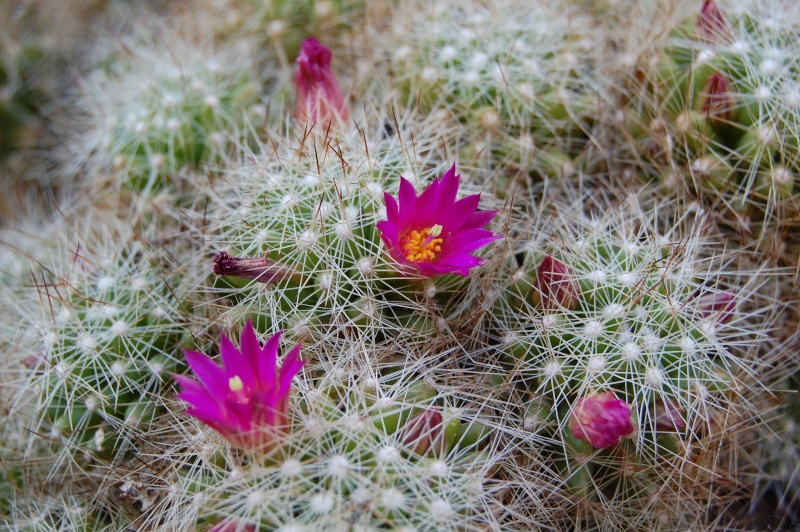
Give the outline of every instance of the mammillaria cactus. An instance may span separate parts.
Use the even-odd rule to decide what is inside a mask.
[[[780,23],[771,16],[785,7],[781,2],[719,3],[709,0],[683,24],[674,29],[663,48],[656,50],[648,70],[635,76],[634,86],[629,91],[630,103],[625,111],[628,130],[647,156],[643,160],[653,163],[646,171],[658,173],[671,189],[681,181],[687,190],[707,197],[727,210],[735,228],[768,240],[773,233],[781,233],[796,210],[795,181],[799,170],[796,159],[786,148],[796,145],[799,77],[787,60],[796,54],[795,27]]]
[[[796,482],[796,268],[776,268],[775,260],[795,264],[800,243],[796,201],[797,69],[793,63],[800,10],[780,0],[523,1],[201,0],[188,6],[70,0],[67,5],[97,7],[83,45],[70,49],[63,97],[41,105],[54,146],[24,163],[41,181],[11,184],[0,219],[0,522],[9,529],[233,531],[284,530],[702,530],[795,525]],[[23,49],[53,49],[47,41],[37,25]],[[0,53],[17,58],[15,39],[1,40]],[[0,19],[43,3],[23,0]]]

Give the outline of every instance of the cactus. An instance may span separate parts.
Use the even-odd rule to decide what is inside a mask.
[[[216,190],[216,236],[211,245],[229,255],[264,261],[260,283],[238,281],[222,276],[216,285],[234,298],[235,305],[226,313],[231,324],[245,316],[252,317],[259,331],[281,328],[297,340],[307,337],[314,342],[364,334],[375,340],[393,338],[414,343],[437,337],[444,322],[468,315],[478,287],[474,279],[451,275],[426,279],[392,259],[375,224],[387,218],[384,194],[397,191],[401,175],[420,183],[402,154],[402,134],[385,137],[381,129],[364,137],[352,130],[334,147],[330,144],[291,148],[283,144],[275,147],[280,158],[273,157],[270,150],[254,158],[256,164],[231,168],[222,188]],[[434,170],[425,170],[425,175],[442,176],[445,166],[439,162],[435,138],[417,137],[416,148]],[[222,255],[217,258],[219,274],[227,273]],[[483,196],[483,204],[496,205],[494,198]],[[231,292],[231,283],[241,287]]]
[[[791,153],[797,137],[798,77],[788,58],[797,54],[792,23],[779,23],[772,15],[783,11],[783,5],[777,2],[735,4],[709,1],[675,28],[662,47],[645,56],[650,58],[626,91],[630,102],[625,110],[627,133],[652,166],[647,171],[656,173],[669,188],[682,181],[689,192],[704,196],[728,210],[731,218],[757,237],[767,237],[785,227],[796,207],[795,182],[799,167]]]
[[[592,52],[598,45],[591,21],[567,5],[539,3],[522,7],[512,0],[487,5],[477,2],[416,6],[411,17],[402,9],[393,25],[393,39],[389,39],[392,66],[401,88],[404,102],[440,112],[446,121],[450,116],[465,125],[470,139],[462,156],[465,164],[498,167],[525,183],[547,177],[571,177],[597,117],[597,109],[604,97],[599,86]],[[506,182],[488,184],[499,193],[506,193]]]
[[[180,528],[195,520],[198,525],[236,528],[275,529],[302,526],[318,527],[325,526],[414,527],[421,530],[447,529],[474,530],[482,523],[490,524],[494,518],[482,508],[496,497],[491,488],[492,443],[487,430],[477,419],[476,413],[458,407],[458,399],[430,387],[399,366],[384,365],[384,371],[375,374],[366,366],[349,378],[323,376],[311,382],[301,380],[299,391],[294,395],[290,430],[269,453],[237,455],[219,444],[213,435],[190,425],[179,429],[196,434],[188,449],[182,439],[174,450],[167,449],[163,458],[178,466],[163,480],[161,491],[168,493],[146,514],[144,523],[158,523],[169,528]],[[315,351],[316,358],[334,354]]]
[[[104,45],[112,49],[80,83],[81,91],[75,103],[77,127],[80,131],[71,142],[70,151],[64,155],[81,164],[88,162],[99,182],[89,185],[100,189],[107,179],[125,189],[146,192],[162,190],[174,182],[175,174],[187,169],[200,169],[227,156],[230,147],[244,137],[249,124],[259,124],[266,115],[266,108],[259,100],[259,92],[246,42],[228,49],[214,50],[175,38],[169,39],[167,29],[127,37],[121,45]],[[141,72],[148,72],[148,76],[142,79]]]
[[[632,197],[626,205],[597,208],[606,214],[582,214],[576,207],[555,205],[545,227],[530,224],[527,213],[520,214],[519,261],[510,257],[503,275],[506,279],[491,315],[502,365],[520,395],[523,427],[548,440],[552,463],[573,495],[597,505],[624,504],[631,519],[659,519],[657,513],[645,509],[656,492],[666,497],[671,483],[692,485],[677,464],[710,459],[691,455],[688,450],[730,433],[757,415],[742,399],[759,386],[751,376],[759,364],[752,357],[774,319],[775,303],[758,295],[770,278],[754,276],[747,280],[721,275],[719,267],[732,259],[717,251],[708,257],[703,250],[711,245],[702,213],[671,226],[660,223]],[[613,393],[631,418],[593,426],[593,414],[580,413],[582,401]],[[666,523],[680,523],[680,517],[665,515]]]

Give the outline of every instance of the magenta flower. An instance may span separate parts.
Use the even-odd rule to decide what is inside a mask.
[[[612,390],[595,395],[578,399],[572,411],[570,420],[569,427],[575,437],[588,442],[596,448],[604,448],[617,445],[621,439],[634,433],[635,429],[632,420],[630,406],[624,401],[616,398]]]
[[[277,366],[278,347],[281,333],[276,333],[261,347],[249,319],[241,338],[241,349],[237,349],[223,333],[221,341],[222,369],[206,355],[192,351],[185,351],[187,362],[199,381],[180,375],[173,376],[184,390],[177,397],[193,406],[187,412],[218,431],[227,439],[240,447],[252,449],[272,446],[278,431],[286,431],[288,422],[288,406],[292,380],[304,364],[299,358],[301,345],[297,345],[287,356],[278,373]]]
[[[296,120],[301,124],[307,122],[312,125],[319,122],[326,127],[331,118],[343,123],[347,121],[348,115],[340,87],[333,73],[330,69],[331,59],[331,51],[312,37],[303,41],[301,51],[296,61],[298,69],[295,75],[296,95]]]
[[[428,277],[451,273],[466,276],[470,269],[483,263],[485,259],[473,256],[472,252],[502,237],[482,228],[494,218],[498,211],[476,211],[480,198],[480,194],[471,195],[456,201],[460,178],[454,166],[439,179],[435,179],[418,197],[412,184],[401,176],[399,204],[392,195],[384,194],[388,220],[379,222],[376,227],[381,231],[381,237],[392,258],[410,273]]]

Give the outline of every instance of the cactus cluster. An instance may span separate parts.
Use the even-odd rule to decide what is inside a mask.
[[[796,265],[797,90],[796,38],[800,12],[777,0],[661,0],[604,2],[360,0],[200,0],[191,6],[97,4],[84,47],[71,49],[69,86],[51,107],[59,145],[36,170],[41,181],[2,201],[0,245],[0,524],[11,529],[233,531],[282,530],[699,530],[752,528],[767,512],[775,529],[797,526],[797,294]]]
[[[537,4],[521,11],[515,1],[500,1],[489,5],[479,2],[468,2],[457,5],[440,3],[425,5],[409,18],[403,10],[393,29],[391,56],[392,73],[397,77],[403,101],[454,119],[466,126],[470,139],[461,150],[465,164],[498,167],[523,183],[548,177],[571,176],[575,171],[578,157],[585,148],[604,96],[600,88],[594,55],[598,37],[593,31],[592,21],[578,10],[559,5]],[[490,183],[499,192],[505,192],[505,182]]]
[[[671,189],[679,185],[694,193],[705,196],[726,209],[737,227],[760,236],[764,229],[785,229],[797,210],[794,188],[799,168],[795,154],[798,134],[797,118],[800,107],[800,78],[791,58],[797,55],[796,27],[785,19],[775,18],[782,5],[776,2],[750,3],[746,6],[705,1],[702,6],[673,30],[661,47],[645,56],[646,66],[637,72],[626,96],[631,100],[624,112],[627,132],[665,185]]]
[[[624,493],[625,513],[612,519],[647,519],[640,513],[657,493],[664,496],[673,489],[690,489],[697,482],[679,471],[689,463],[698,468],[710,457],[691,452],[741,428],[739,423],[756,413],[746,406],[762,364],[756,356],[772,319],[766,277],[721,278],[719,266],[733,259],[723,253],[707,254],[712,238],[702,212],[671,226],[643,215],[638,201],[584,214],[575,214],[577,205],[558,207],[546,222],[530,224],[530,212],[521,217],[517,252],[502,271],[505,279],[491,313],[499,365],[507,382],[514,386],[524,429],[532,432],[533,445],[550,449],[552,464],[573,493],[602,508],[614,504],[610,495]],[[654,511],[649,518],[676,527],[684,517],[671,515],[664,506],[664,516]],[[593,418],[605,414],[612,397],[624,405],[618,415],[609,410],[607,422]],[[586,411],[588,401],[597,401],[597,414]],[[660,482],[664,476],[672,477],[673,487]]]

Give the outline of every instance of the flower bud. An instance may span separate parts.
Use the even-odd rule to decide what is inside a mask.
[[[686,425],[682,415],[681,409],[670,401],[659,400],[656,404],[654,416],[656,429],[664,431],[681,431]]]
[[[624,401],[616,398],[612,390],[595,395],[578,399],[571,413],[569,427],[574,437],[588,442],[596,448],[604,448],[617,445],[621,439],[634,433],[636,429],[632,421],[630,406]]]
[[[559,306],[572,310],[577,307],[580,296],[580,289],[573,273],[565,264],[549,255],[547,255],[542,261],[537,271],[537,287],[541,295],[543,308],[553,308]]]
[[[709,77],[700,95],[701,106],[703,114],[716,126],[729,122],[735,118],[734,111],[736,110],[734,98],[730,90],[730,83],[726,76],[718,71]]]
[[[435,444],[441,444],[442,440],[440,437],[444,428],[443,417],[439,411],[433,408],[424,410],[409,420],[403,431],[402,440],[406,447],[414,451],[416,454],[423,455]]]
[[[698,17],[697,26],[697,33],[701,40],[707,43],[714,43],[720,41],[728,41],[731,37],[727,22],[714,0],[704,0]]]
[[[719,292],[717,293],[708,293],[699,297],[697,303],[697,309],[703,317],[713,317],[718,323],[723,324],[730,322],[734,315],[736,308],[736,302],[735,295],[729,292]]]
[[[301,124],[309,123],[309,128],[319,122],[323,128],[327,128],[328,123],[332,120],[343,123],[347,121],[348,115],[340,87],[333,73],[330,69],[331,57],[331,51],[312,37],[303,42],[301,51],[296,61],[298,69],[295,75],[296,95],[296,120]]]
[[[288,279],[296,282],[300,280],[300,274],[295,271],[267,258],[250,258],[234,257],[224,251],[217,254],[214,259],[213,273],[218,276],[227,276],[253,280],[263,283],[275,283]]]

